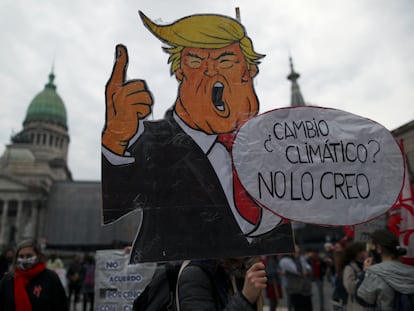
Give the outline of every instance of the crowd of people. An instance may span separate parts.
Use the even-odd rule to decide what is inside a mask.
[[[34,240],[29,239],[19,243],[16,248],[7,248],[2,254],[0,258],[0,309],[6,311],[25,311],[29,310],[34,311],[63,311],[76,310],[82,298],[82,311],[92,311],[94,306],[94,281],[95,267],[94,256],[86,254],[82,262],[80,257],[76,255],[65,265],[63,260],[53,253],[46,256],[39,244]]]
[[[310,250],[302,251],[296,243],[294,254],[264,256],[260,258],[246,258],[193,261],[182,267],[177,283],[177,298],[180,311],[193,310],[209,306],[211,310],[261,310],[266,295],[270,311],[276,311],[282,298],[289,311],[336,310],[358,311],[371,310],[396,310],[396,304],[402,306],[410,304],[410,297],[414,298],[414,267],[401,263],[398,259],[407,252],[400,245],[398,239],[392,232],[384,229],[373,232],[369,244],[350,240],[343,240],[333,245],[327,245],[324,251]],[[80,256],[76,255],[66,264],[54,253],[45,256],[39,244],[32,240],[25,240],[15,248],[6,248],[0,258],[0,294],[1,310],[9,311],[42,310],[74,310],[82,303],[83,311],[92,311],[94,304],[94,281],[95,265],[94,256],[85,255],[82,261]],[[332,288],[332,296],[325,298],[324,285],[326,281]]]
[[[414,304],[406,300],[408,307],[396,307],[396,299],[404,294],[410,299],[414,299],[414,267],[401,263],[398,259],[407,251],[400,246],[398,239],[391,231],[385,229],[373,232],[370,243],[364,243],[345,238],[333,244],[327,243],[324,249],[302,251],[296,243],[294,254],[263,256],[259,263],[257,258],[249,258],[194,261],[182,266],[177,285],[177,310],[263,310],[263,305],[267,303],[269,311],[275,311],[282,303],[290,311],[331,310],[335,311],[372,310],[414,310]],[[324,291],[327,286],[330,290]]]
[[[295,244],[295,254],[289,255],[268,256],[264,260],[268,279],[266,293],[269,303],[269,311],[275,311],[282,297],[289,311],[325,310],[342,311],[396,310],[414,310],[414,267],[400,262],[399,258],[406,254],[406,250],[400,246],[398,238],[389,230],[383,229],[372,232],[369,244],[345,238],[335,243],[325,243],[325,250],[308,250],[301,252],[299,246]],[[332,291],[324,291],[324,282]],[[329,297],[324,296],[329,293]]]

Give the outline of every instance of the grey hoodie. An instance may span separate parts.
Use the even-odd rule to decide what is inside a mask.
[[[414,294],[414,267],[403,264],[397,261],[387,261],[371,266],[365,273],[365,277],[357,292],[358,296],[368,303],[376,306],[376,310],[393,310],[394,296],[394,292],[397,291],[406,294]]]

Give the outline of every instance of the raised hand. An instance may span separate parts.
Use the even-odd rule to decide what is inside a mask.
[[[153,100],[144,80],[132,80],[126,81],[126,73],[128,65],[128,55],[127,48],[123,45],[116,45],[116,58],[111,76],[107,82],[105,91],[106,107],[106,121],[102,136],[102,145],[116,154],[123,155],[128,145],[129,141],[138,130],[139,120],[145,118],[151,111]]]

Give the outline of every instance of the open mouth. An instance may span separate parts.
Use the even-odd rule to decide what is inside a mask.
[[[220,82],[216,82],[213,87],[212,90],[212,101],[217,110],[222,111],[224,111],[225,108],[224,103],[222,99],[223,95],[224,85]]]

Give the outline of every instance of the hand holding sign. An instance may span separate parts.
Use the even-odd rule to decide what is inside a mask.
[[[247,270],[242,291],[243,294],[250,303],[254,304],[257,300],[262,290],[266,288],[267,280],[265,269],[265,265],[261,262],[256,262]]]
[[[105,98],[106,96],[106,122],[102,138],[102,144],[111,151],[120,155],[123,155],[130,139],[138,130],[138,125],[139,119],[145,118],[151,111],[151,106],[153,102],[151,94],[147,88],[144,80],[134,80],[126,81],[126,74],[128,63],[128,55],[126,47],[122,45],[117,45],[116,50],[116,59],[111,76],[106,85]]]
[[[401,189],[404,175],[403,157],[400,148],[389,131],[373,121],[339,110],[314,107],[297,107],[274,110],[259,116],[249,121],[240,129],[233,147],[234,162],[242,183],[250,194],[263,205],[282,217],[301,222],[325,225],[353,225],[366,222],[386,212],[396,201]]]

